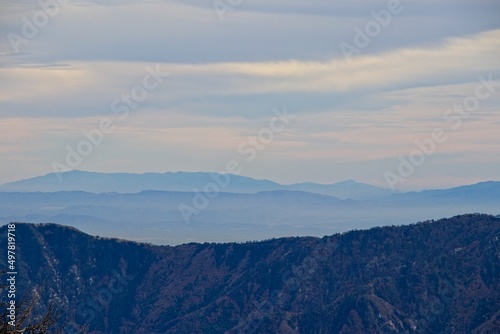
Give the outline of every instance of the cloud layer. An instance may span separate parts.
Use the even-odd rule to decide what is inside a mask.
[[[244,2],[225,13],[222,21],[211,3],[200,5],[196,1],[137,2],[61,1],[56,13],[30,38],[23,37],[23,27],[43,11],[38,2],[7,2],[1,4],[0,27],[3,32],[0,42],[0,156],[2,160],[1,182],[51,172],[53,161],[64,161],[67,146],[75,147],[84,137],[82,132],[98,128],[102,118],[109,118],[115,127],[81,164],[80,169],[115,171],[222,170],[228,160],[238,158],[237,146],[268,125],[273,109],[285,107],[296,117],[287,129],[275,137],[244,170],[245,175],[285,182],[314,181],[328,183],[350,178],[385,186],[384,172],[398,168],[398,156],[408,156],[414,149],[414,140],[427,138],[434,128],[445,128],[449,138],[412,176],[400,184],[400,188],[442,187],[488,179],[499,179],[500,86],[455,130],[443,117],[446,111],[474,94],[480,77],[491,77],[497,84],[500,77],[500,25],[495,19],[500,13],[500,7],[495,1],[480,1],[472,5],[465,1],[444,1],[434,5],[427,1],[401,1],[399,13],[356,54],[346,59],[340,47],[343,42],[355,46],[356,28],[364,29],[375,20],[372,13],[388,9],[387,1],[319,2],[314,6],[304,6],[303,2],[293,1],[283,4],[277,1]],[[154,67],[168,74],[155,89],[141,89]],[[148,95],[127,105],[124,99],[138,94],[146,90]],[[12,33],[28,41],[18,44],[19,53],[12,46]],[[118,111],[119,107],[130,109],[126,117]]]

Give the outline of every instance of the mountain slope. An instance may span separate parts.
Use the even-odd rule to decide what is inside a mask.
[[[246,244],[190,244],[173,247],[164,247],[91,237],[75,230],[51,224],[38,225],[17,224],[19,269],[18,283],[21,290],[37,287],[42,296],[41,310],[51,300],[57,300],[69,321],[88,322],[92,333],[374,333],[494,333],[500,323],[500,218],[483,215],[466,215],[408,226],[377,228],[321,238],[285,238]],[[0,241],[4,244],[6,232],[4,226],[0,230]],[[5,251],[0,250],[0,264],[5,265]]]
[[[320,194],[327,195],[343,199],[352,199],[361,200],[383,198],[388,196],[394,193],[390,190],[381,188],[370,185],[357,182],[353,180],[348,180],[340,182],[326,185],[313,183],[309,182],[289,185],[287,189],[292,190],[297,190]]]
[[[473,201],[478,202],[489,202],[500,203],[500,181],[488,181],[474,184],[461,186],[447,189],[427,190],[419,192],[411,192],[400,194],[395,194],[384,199],[386,200],[391,201],[414,201],[430,203],[441,202],[469,202]]]

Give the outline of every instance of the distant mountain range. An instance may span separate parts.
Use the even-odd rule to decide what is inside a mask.
[[[417,199],[425,198],[430,201],[439,201],[443,200],[452,201],[468,201],[472,200],[481,201],[496,201],[500,206],[500,182],[496,181],[488,181],[474,184],[461,186],[447,189],[425,190],[418,192],[408,192],[403,194],[399,194],[391,197],[388,199],[396,198],[400,200],[407,200],[409,201]]]
[[[343,199],[370,199],[383,197],[392,194],[390,190],[356,182],[352,180],[326,185],[311,183],[303,183],[288,185],[283,185],[267,180],[260,180],[232,174],[226,174],[195,172],[155,173],[134,174],[130,173],[103,173],[80,171],[75,170],[58,174],[54,173],[9,183],[0,186],[0,191],[23,192],[39,191],[44,192],[71,191],[82,191],[96,193],[116,192],[121,193],[136,193],[147,190],[171,191],[180,192],[193,192],[195,188],[202,192],[206,184],[216,184],[221,192],[244,193],[255,193],[263,191],[288,190],[303,191],[331,196]]]
[[[242,176],[201,173],[186,173],[108,174],[75,171],[62,174],[64,181],[60,184],[54,174],[7,184],[1,187],[0,196],[0,223],[7,223],[11,221],[59,223],[76,227],[89,233],[155,243],[174,245],[190,242],[220,242],[261,240],[273,237],[294,236],[320,236],[352,230],[396,224],[407,224],[417,221],[477,212],[496,215],[500,214],[500,182],[487,182],[441,190],[428,190],[419,192],[393,193],[387,190],[351,181],[347,181],[329,185],[306,183],[285,186],[266,180],[256,180]],[[204,193],[207,184],[211,187],[228,184],[220,192]]]
[[[51,302],[55,304],[66,327],[65,334],[74,333],[85,323],[89,325],[89,333],[112,334],[130,333],[143,334],[159,333],[170,334],[192,333],[237,334],[299,333],[303,334],[414,333],[466,333],[489,334],[498,333],[500,323],[500,218],[476,214],[403,226],[376,228],[317,238],[282,238],[258,242],[216,244],[194,243],[174,247],[160,246],[90,236],[75,229],[52,224],[16,224],[17,279],[16,284],[18,296],[37,293],[41,296],[33,309],[41,315]],[[0,268],[7,268],[7,247],[0,247]],[[0,245],[6,245],[7,231],[4,225],[0,230]],[[99,195],[83,193],[92,199]]]

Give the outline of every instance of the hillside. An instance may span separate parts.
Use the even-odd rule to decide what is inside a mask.
[[[90,236],[75,229],[52,224],[17,224],[18,272],[18,286],[23,292],[36,288],[41,295],[40,313],[50,300],[55,300],[72,328],[88,321],[92,333],[393,333],[496,333],[500,325],[500,218],[484,215],[464,215],[406,226],[376,228],[320,238],[282,238],[259,242],[215,244],[189,244],[173,247],[152,245]],[[0,265],[5,268],[6,254],[3,246],[0,250]],[[5,245],[6,229],[4,225],[0,230],[0,242]]]

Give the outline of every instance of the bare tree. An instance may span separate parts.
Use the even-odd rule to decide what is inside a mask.
[[[65,326],[60,324],[60,315],[57,311],[53,302],[48,306],[47,310],[43,316],[35,316],[34,312],[34,308],[38,299],[38,295],[36,293],[29,301],[21,301],[16,307],[16,318],[13,325],[9,323],[7,315],[9,315],[8,304],[4,302],[0,303],[0,313],[1,317],[0,322],[0,334],[12,334],[16,333],[33,334],[61,334],[65,333]],[[86,333],[86,327],[83,327],[77,334],[82,334]],[[0,286],[0,293],[2,293],[6,286]],[[1,277],[6,272],[0,272]]]

